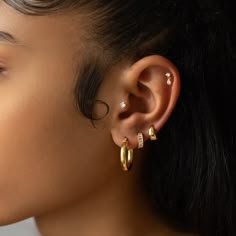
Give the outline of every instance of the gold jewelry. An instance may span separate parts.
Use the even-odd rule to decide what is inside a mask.
[[[137,137],[138,139],[138,148],[140,148],[138,149],[143,148],[144,144],[144,140],[143,135],[142,133],[138,133]]]
[[[156,137],[154,126],[151,126],[149,130],[149,134],[150,140],[157,140],[157,135]]]
[[[172,78],[171,73],[168,72],[168,74],[167,72],[165,76],[167,77],[167,85],[171,86],[172,84],[172,79],[171,81]]]
[[[129,139],[125,138],[122,143],[120,153],[120,158],[122,169],[125,171],[129,171],[131,169],[133,162],[133,149],[129,149],[127,148],[128,144],[128,140]]]

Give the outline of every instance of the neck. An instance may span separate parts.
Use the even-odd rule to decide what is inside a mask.
[[[134,236],[132,235],[139,236],[157,236],[174,236],[179,235],[171,231],[158,221],[157,217],[151,214],[151,210],[147,203],[145,204],[147,201],[138,186],[139,181],[134,176],[136,171],[129,173],[123,173],[122,177],[116,182],[113,181],[109,186],[104,186],[104,188],[90,194],[80,201],[63,208],[50,213],[35,217],[36,223],[42,236],[63,236],[67,235],[74,236],[96,236],[100,235],[107,236]]]

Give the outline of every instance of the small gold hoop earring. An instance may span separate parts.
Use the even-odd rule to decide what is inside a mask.
[[[122,143],[120,153],[120,158],[122,169],[125,171],[129,171],[131,169],[133,162],[133,149],[129,149],[127,148],[128,144],[128,140],[126,137]]]
[[[156,140],[157,140],[157,136],[156,136],[154,127],[152,125],[149,130],[149,134],[150,140],[153,140],[151,141]]]

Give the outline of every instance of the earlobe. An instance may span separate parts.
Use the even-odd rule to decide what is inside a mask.
[[[180,91],[180,80],[178,71],[174,64],[164,57],[155,55],[146,57],[138,61],[129,68],[121,79],[121,88],[124,99],[119,102],[118,109],[114,109],[114,118],[111,132],[114,142],[120,147],[124,138],[128,138],[128,148],[133,149],[143,147],[145,140],[149,139],[153,140],[156,139],[155,135],[165,124],[172,112],[177,102]]]

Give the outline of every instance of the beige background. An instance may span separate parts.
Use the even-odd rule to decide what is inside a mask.
[[[31,218],[24,221],[22,221],[18,223],[6,226],[0,227],[0,236],[40,236],[40,235],[35,224],[35,222],[33,218]]]

